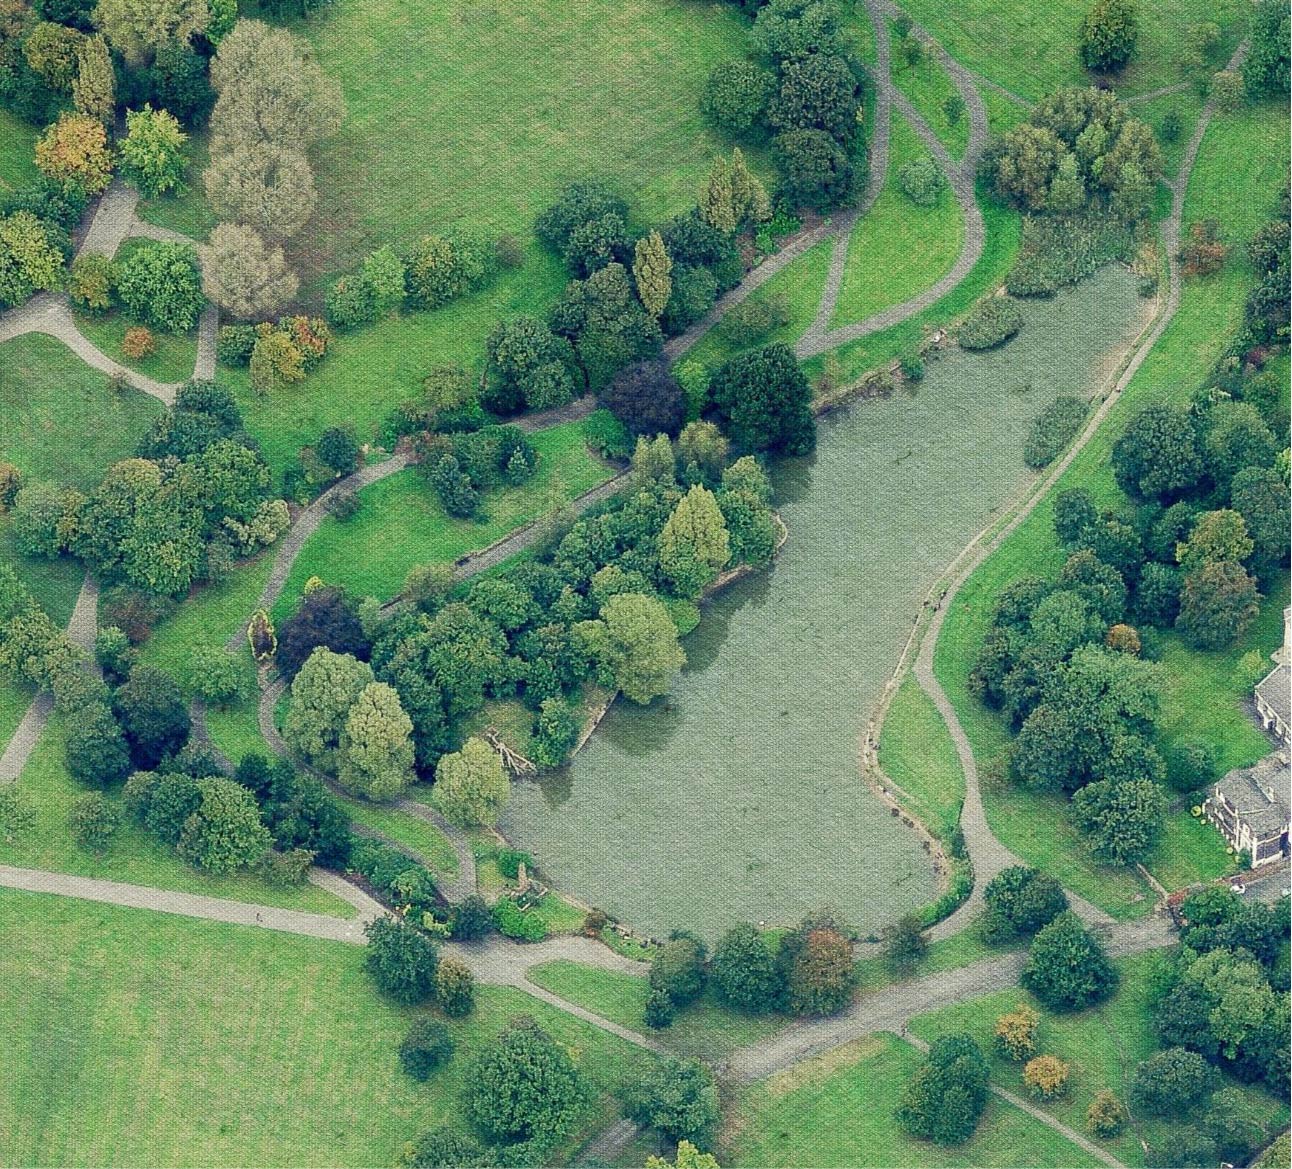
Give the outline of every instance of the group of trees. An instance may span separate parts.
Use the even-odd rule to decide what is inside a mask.
[[[810,207],[820,212],[849,202],[856,187],[856,159],[861,152],[861,112],[865,70],[842,38],[839,10],[827,0],[771,0],[765,5],[750,5],[756,12],[751,37],[756,59],[725,62],[716,67],[708,79],[702,101],[703,112],[716,125],[736,138],[752,141],[769,140],[780,177],[778,195],[789,207]]]
[[[419,441],[420,468],[448,514],[457,517],[479,516],[482,495],[500,485],[517,486],[529,481],[537,467],[537,451],[518,427],[487,425],[475,431],[460,431],[449,434],[425,433]]]
[[[246,19],[237,21],[222,40],[210,66],[210,80],[217,97],[211,116],[211,160],[202,178],[210,206],[220,220],[203,251],[203,275],[208,296],[238,319],[271,316],[295,296],[299,281],[285,260],[282,245],[297,235],[312,214],[317,198],[308,149],[337,130],[344,110],[338,86],[324,75],[302,40],[286,30]]]
[[[783,934],[774,946],[752,923],[739,923],[726,932],[709,958],[705,945],[688,933],[676,933],[655,953],[650,972],[651,995],[646,1006],[646,1024],[656,1028],[670,1026],[677,1010],[696,1000],[708,984],[722,1003],[739,1012],[754,1015],[776,1012],[799,1016],[823,1016],[837,1013],[849,1005],[856,982],[850,935],[834,911],[825,910],[808,916],[798,927]]]
[[[84,560],[104,584],[122,583],[132,589],[168,597],[182,597],[195,582],[220,580],[236,559],[275,542],[289,524],[286,504],[269,496],[270,475],[256,443],[246,435],[238,408],[229,392],[211,383],[191,382],[181,389],[174,404],[141,440],[139,456],[116,463],[88,494],[36,482],[22,486],[13,505],[13,531],[20,548],[29,555],[53,557],[68,551]]]

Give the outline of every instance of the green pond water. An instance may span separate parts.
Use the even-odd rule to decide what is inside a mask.
[[[669,695],[644,708],[620,699],[570,767],[541,781],[516,783],[501,828],[516,845],[532,852],[541,872],[551,883],[657,936],[684,927],[711,939],[739,919],[785,924],[824,904],[834,905],[864,934],[878,929],[937,893],[931,858],[870,791],[859,772],[859,737],[933,580],[1025,481],[1021,448],[1033,416],[1059,393],[1091,393],[1112,352],[1127,343],[1142,310],[1130,274],[1111,268],[1052,300],[1025,304],[1026,326],[1004,349],[979,355],[953,350],[932,364],[915,394],[858,403],[820,421],[818,448],[812,458],[780,462],[775,469],[777,503],[791,534],[774,566],[729,588],[704,606],[702,624],[684,641],[689,663]]]

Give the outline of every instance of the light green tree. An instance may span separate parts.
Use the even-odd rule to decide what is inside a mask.
[[[657,318],[662,314],[672,293],[672,262],[661,236],[656,230],[636,242],[633,272],[639,298],[648,312]]]
[[[184,189],[184,173],[186,164],[182,150],[187,138],[176,118],[166,110],[155,110],[146,103],[142,110],[126,112],[127,134],[120,146],[120,171],[123,177],[148,197]]]
[[[115,76],[105,38],[100,35],[85,38],[79,43],[77,58],[77,75],[72,84],[73,103],[77,111],[106,124],[112,119],[115,106]]]
[[[612,596],[601,610],[600,621],[582,624],[593,626],[591,641],[599,660],[619,689],[632,701],[644,704],[668,690],[673,677],[685,663],[685,654],[679,642],[676,627],[663,604],[656,598],[639,593],[623,593]]]
[[[659,549],[661,568],[674,584],[680,595],[695,598],[730,559],[730,545],[726,524],[713,493],[701,485],[694,485],[677,504],[661,531]]]
[[[200,797],[199,806],[184,822],[177,848],[179,855],[191,864],[216,874],[227,873],[254,865],[262,859],[272,844],[270,833],[261,821],[255,798],[249,789],[227,778],[217,777],[197,780]]]
[[[137,67],[147,63],[159,47],[171,41],[185,43],[194,35],[206,29],[210,16],[209,0],[99,0],[93,12],[94,23],[131,66]]]
[[[338,654],[320,646],[311,654],[292,683],[291,702],[283,731],[286,742],[311,763],[335,774],[338,761],[337,756],[351,708],[364,690],[374,680],[371,667],[348,654]]]
[[[348,790],[374,800],[390,799],[412,783],[414,750],[411,738],[412,724],[401,704],[397,692],[386,683],[374,682],[365,687],[349,711],[339,746],[338,780]]]
[[[510,783],[498,753],[479,737],[468,738],[460,751],[443,755],[436,767],[432,801],[447,820],[463,828],[494,824],[510,793]]]

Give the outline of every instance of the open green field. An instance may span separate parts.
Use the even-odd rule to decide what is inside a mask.
[[[1054,1130],[1005,1101],[991,1096],[976,1134],[962,1146],[943,1147],[907,1136],[892,1118],[906,1081],[923,1062],[920,1053],[891,1034],[876,1034],[834,1050],[749,1088],[739,1101],[724,1138],[725,1152],[719,1163],[747,1169],[810,1165],[821,1169],[866,1167],[937,1169],[944,1167],[1009,1167],[1024,1164],[1034,1169],[1096,1165],[1095,1159]]]
[[[166,845],[123,816],[121,825],[102,857],[82,849],[74,841],[66,822],[73,802],[88,790],[68,775],[65,759],[65,729],[58,716],[53,716],[17,783],[37,813],[34,828],[9,842],[0,841],[0,860],[16,867],[43,869],[253,903],[276,905],[345,917],[354,916],[353,906],[312,884],[283,890],[252,874],[214,876],[188,866]]]
[[[678,1013],[671,1028],[656,1032],[646,1029],[643,1019],[649,988],[645,977],[605,970],[566,960],[554,960],[529,969],[526,979],[568,1001],[629,1028],[650,1035],[682,1055],[716,1063],[737,1048],[760,1042],[788,1025],[782,1016],[748,1016],[722,1007],[710,990]]]
[[[34,164],[34,146],[38,134],[37,129],[7,109],[0,109],[0,191],[18,187],[34,181],[40,175]]]
[[[294,607],[308,578],[317,575],[328,584],[342,586],[356,595],[388,599],[400,591],[408,571],[417,564],[448,563],[469,552],[483,548],[552,509],[559,499],[569,500],[611,477],[613,470],[593,456],[584,442],[582,424],[574,421],[537,432],[530,437],[540,456],[538,470],[528,484],[487,493],[482,501],[483,521],[449,517],[418,470],[403,470],[362,490],[360,511],[348,521],[326,518],[298,556],[274,613],[286,615]]]
[[[88,489],[98,482],[109,464],[131,455],[152,419],[162,411],[160,402],[129,386],[113,392],[106,375],[87,366],[60,342],[44,334],[29,334],[0,344],[0,458],[13,462],[28,479]]]
[[[1047,1011],[1021,987],[997,993],[916,1017],[909,1025],[912,1033],[928,1042],[948,1032],[969,1031],[989,1057],[993,1081],[1022,1095],[1022,1065],[996,1054],[993,1042],[995,1019],[1025,1001],[1042,1015],[1036,1052],[1056,1055],[1070,1065],[1069,1091],[1063,1098],[1040,1106],[1073,1129],[1088,1135],[1085,1115],[1094,1094],[1108,1088],[1123,1102],[1127,1100],[1136,1065],[1159,1049],[1152,1017],[1152,988],[1155,975],[1166,959],[1162,953],[1151,953],[1117,962],[1123,981],[1113,997],[1101,1005],[1073,1015],[1058,1015]],[[1132,1114],[1131,1122],[1118,1138],[1103,1143],[1115,1157],[1129,1167],[1146,1164],[1141,1139],[1152,1145],[1170,1130],[1169,1123]],[[1260,1087],[1246,1087],[1243,1091],[1254,1111],[1269,1126],[1286,1121],[1286,1108]],[[1237,1086],[1236,1082],[1226,1077],[1226,1086]]]
[[[565,182],[596,176],[619,188],[643,224],[691,205],[716,152],[727,147],[701,117],[698,97],[713,65],[746,52],[746,28],[734,8],[691,0],[593,0],[577,5],[505,6],[438,0],[412,7],[389,0],[339,0],[299,29],[310,39],[325,73],[339,80],[348,111],[340,134],[318,150],[319,208],[305,238],[323,252],[309,258],[319,272],[351,267],[363,253],[383,242],[405,247],[425,231],[466,223],[524,235]]]
[[[882,770],[909,797],[902,802],[941,839],[946,840],[957,825],[964,796],[964,775],[950,735],[932,700],[922,691],[912,675],[906,674],[892,702],[881,730],[879,760]]]
[[[404,1142],[435,1124],[457,1120],[465,1069],[475,1052],[517,1014],[529,1014],[568,1048],[593,1088],[585,1129],[593,1131],[611,1117],[606,1091],[650,1057],[636,1048],[515,990],[482,986],[471,1018],[448,1023],[458,1048],[450,1062],[425,1085],[401,1073],[395,1053],[417,1011],[392,1006],[376,994],[363,968],[360,946],[6,890],[0,896],[7,929],[0,965],[0,1039],[12,1058],[0,1094],[0,1141],[6,1163],[28,1165],[138,1165],[393,1166]]]
[[[1009,741],[1003,721],[968,694],[967,675],[988,623],[994,597],[1008,583],[1023,574],[1055,575],[1064,560],[1053,532],[1053,500],[1059,491],[1078,486],[1089,488],[1102,505],[1125,507],[1108,463],[1112,446],[1133,413],[1153,401],[1185,401],[1201,384],[1240,321],[1249,279],[1240,248],[1219,275],[1186,281],[1178,312],[1100,429],[1037,508],[973,574],[951,606],[936,649],[935,666],[940,681],[955,706],[981,766],[1003,756]],[[1216,119],[1208,130],[1186,194],[1186,223],[1211,215],[1223,221],[1235,240],[1247,239],[1271,211],[1286,172],[1288,153],[1286,111],[1271,105]],[[1266,741],[1251,725],[1232,665],[1246,648],[1274,649],[1281,638],[1282,595],[1265,600],[1265,614],[1234,650],[1210,655],[1190,650],[1172,634],[1165,637],[1164,740],[1199,731],[1199,718],[1220,750],[1222,769],[1249,763],[1269,750]],[[985,784],[984,795],[989,822],[1004,844],[1030,862],[1047,868],[1076,891],[1118,915],[1143,911],[1145,888],[1130,874],[1095,866],[1080,849],[1055,800],[1007,786]],[[1198,850],[1196,827],[1172,825],[1160,858],[1149,858],[1150,871],[1160,867],[1176,881],[1205,879],[1224,871],[1225,854],[1213,844]]]
[[[687,355],[686,360],[698,361],[715,368],[745,349],[780,342],[793,346],[811,324],[819,306],[833,247],[832,241],[826,239],[794,260],[748,298],[748,302],[756,304],[767,303],[770,298],[780,298],[788,311],[789,322],[756,339],[752,346],[743,346],[735,343],[728,328],[721,323],[709,332]]]
[[[959,95],[959,91],[933,52],[925,52],[920,61],[912,67],[895,52],[893,59],[892,81],[913,103],[928,125],[947,148],[949,154],[956,159],[962,158],[968,146],[970,130],[970,119],[966,111],[953,126],[943,111],[943,102],[952,95]],[[888,25],[892,41],[892,20]]]
[[[891,131],[889,169],[883,189],[869,213],[859,219],[851,234],[842,288],[832,323],[838,325],[859,321],[888,306],[906,301],[941,278],[953,265],[960,252],[964,235],[963,215],[953,191],[945,185],[933,207],[918,207],[903,191],[897,176],[905,163],[928,156],[929,152],[905,118],[894,112]]]
[[[188,381],[193,376],[197,347],[196,329],[180,335],[160,330],[152,330],[156,348],[155,353],[140,359],[127,358],[122,349],[122,341],[127,330],[138,323],[117,312],[98,314],[77,310],[74,315],[78,328],[99,349],[114,360],[155,380],[164,383]]]
[[[961,0],[953,6],[938,0],[902,0],[902,7],[965,66],[1029,100],[1037,100],[1061,85],[1091,85],[1093,76],[1081,67],[1078,55],[1079,27],[1090,5],[1084,0],[1060,0],[1040,6],[1029,0]],[[1207,20],[1219,24],[1223,35],[1213,68],[1219,68],[1231,54],[1245,26],[1247,6],[1239,0],[1157,0],[1149,9],[1141,9],[1137,56],[1116,81],[1118,91],[1127,96],[1150,91],[1185,80],[1176,62],[1189,25]]]

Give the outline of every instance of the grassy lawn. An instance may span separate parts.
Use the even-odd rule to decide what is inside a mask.
[[[1084,0],[1062,0],[1039,6],[1028,0],[965,0],[952,6],[937,0],[904,0],[902,7],[965,66],[1030,100],[1037,100],[1061,85],[1090,85],[1094,78],[1080,66],[1078,54],[1079,27],[1090,5]],[[1239,0],[1158,0],[1149,11],[1142,12],[1136,58],[1117,80],[1117,89],[1126,96],[1151,91],[1183,80],[1176,61],[1187,27],[1197,22],[1212,21],[1222,26],[1222,44],[1216,55],[1217,62],[1228,60],[1245,24],[1246,5]]]
[[[1101,428],[1038,507],[973,574],[952,605],[937,645],[935,664],[938,677],[953,702],[981,766],[1003,756],[1010,740],[1002,721],[968,694],[967,675],[987,626],[994,598],[1006,584],[1024,574],[1056,575],[1064,560],[1053,533],[1053,500],[1059,491],[1080,485],[1088,488],[1102,505],[1125,508],[1108,463],[1112,445],[1134,412],[1154,401],[1185,402],[1203,380],[1240,321],[1249,278],[1237,248],[1226,269],[1218,275],[1186,282],[1179,310]],[[1211,215],[1220,219],[1235,240],[1247,238],[1271,211],[1287,165],[1286,113],[1273,105],[1216,120],[1208,131],[1186,195],[1186,222]],[[1201,730],[1221,749],[1225,768],[1251,762],[1268,749],[1248,721],[1232,665],[1253,644],[1269,653],[1280,641],[1283,595],[1266,599],[1264,615],[1235,651],[1207,654],[1190,650],[1173,635],[1165,637],[1164,740]],[[1052,871],[1075,890],[1117,915],[1132,914],[1147,907],[1136,879],[1092,864],[1084,855],[1056,799],[988,783],[983,789],[989,821],[1003,842],[1022,857]],[[1199,852],[1182,855],[1197,831],[1176,825],[1149,868],[1161,867],[1178,884],[1215,875],[1222,856],[1210,842]]]
[[[183,382],[192,378],[196,359],[197,343],[196,329],[181,335],[153,329],[156,351],[143,359],[127,359],[122,350],[122,341],[127,330],[138,323],[119,313],[97,314],[76,310],[74,315],[81,332],[99,349],[114,360],[161,383]]]
[[[37,812],[34,829],[10,843],[0,843],[0,856],[6,864],[170,889],[247,902],[277,905],[349,918],[355,912],[349,904],[311,884],[292,889],[276,888],[257,876],[244,874],[216,877],[189,867],[167,846],[125,818],[113,840],[101,858],[76,846],[66,821],[72,803],[88,790],[72,779],[65,766],[65,729],[56,715],[50,722],[17,783]]]
[[[1133,115],[1149,124],[1153,129],[1165,157],[1167,175],[1178,174],[1184,152],[1202,109],[1204,100],[1193,87],[1183,91],[1159,97],[1130,107]],[[1178,115],[1183,128],[1174,141],[1168,141],[1162,131],[1162,126],[1168,114],[1173,111]]]
[[[1007,952],[1009,947],[992,947],[982,940],[976,919],[964,929],[950,937],[931,943],[909,978],[914,979],[948,970],[958,969],[984,959],[995,957]],[[858,985],[863,993],[890,985],[896,981],[881,956],[861,958],[855,964],[859,979]]]
[[[465,1070],[475,1053],[516,1014],[530,1014],[569,1050],[592,1088],[583,1131],[596,1131],[614,1113],[605,1093],[650,1056],[512,988],[480,987],[473,1016],[448,1023],[458,1048],[448,1064],[424,1085],[400,1072],[395,1051],[418,1012],[393,1006],[374,992],[359,946],[7,890],[1,893],[7,941],[0,959],[0,1039],[15,1058],[0,1095],[0,1122],[8,1162],[27,1165],[395,1165],[402,1143],[435,1124],[458,1121]]]
[[[926,1169],[1028,1165],[1031,1169],[1096,1165],[1097,1161],[1053,1129],[999,1098],[991,1096],[977,1131],[965,1145],[947,1148],[907,1136],[892,1118],[906,1081],[923,1062],[919,1051],[889,1034],[876,1034],[834,1050],[749,1088],[740,1100],[725,1137],[722,1164],[742,1167],[812,1166],[822,1169],[837,1167],[918,1167]]]
[[[198,241],[205,241],[217,220],[206,201],[201,176],[209,161],[209,136],[205,129],[192,135],[183,150],[188,164],[185,190],[179,194],[173,193],[150,199],[142,197],[137,205],[136,214],[142,220],[183,233]]]
[[[652,1033],[644,1026],[643,1015],[649,991],[646,978],[602,969],[567,960],[555,960],[531,968],[526,976],[531,982],[569,1001],[635,1031],[651,1035],[679,1054],[712,1062],[720,1060],[735,1049],[761,1041],[783,1028],[787,1021],[778,1015],[748,1016],[723,1008],[710,991],[703,994],[697,1002],[678,1012],[672,1027]]]
[[[710,331],[687,356],[686,360],[697,360],[715,368],[746,348],[759,347],[777,342],[784,342],[792,346],[807,329],[815,317],[819,305],[832,251],[832,241],[826,239],[785,267],[749,298],[750,302],[765,303],[772,297],[782,297],[788,310],[789,322],[759,338],[752,346],[736,345],[722,324]]]
[[[345,269],[378,243],[406,245],[426,231],[464,221],[527,236],[535,216],[573,179],[597,175],[619,188],[643,223],[690,206],[717,150],[730,149],[709,127],[698,110],[702,87],[713,65],[746,52],[746,26],[734,9],[690,0],[594,0],[579,5],[499,6],[436,0],[412,8],[391,0],[339,0],[317,19],[298,27],[312,42],[324,72],[340,81],[348,111],[341,133],[316,153],[320,203],[312,229],[300,238],[327,253],[309,257],[319,272]]]
[[[104,373],[90,368],[57,340],[42,334],[30,334],[0,344],[0,457],[15,464],[27,479],[75,486],[85,490],[98,483],[109,464],[131,455],[152,419],[163,410],[160,402],[129,386],[113,392]]]
[[[317,575],[329,584],[342,586],[360,596],[370,595],[385,599],[398,593],[410,568],[420,564],[450,562],[467,553],[487,546],[519,527],[548,512],[558,491],[567,500],[608,479],[613,472],[590,453],[584,441],[581,422],[556,426],[531,436],[540,457],[538,471],[526,485],[492,492],[483,498],[484,521],[449,518],[417,469],[403,470],[361,491],[359,513],[346,522],[327,517],[296,560],[275,613],[286,614],[294,607],[308,578]]]
[[[15,571],[36,600],[58,625],[65,625],[71,614],[84,579],[84,571],[80,562],[66,555],[52,559],[27,556],[16,547],[12,532],[12,523],[8,516],[0,515],[0,562],[8,565]]]
[[[912,67],[895,54],[892,75],[893,82],[913,103],[928,125],[944,144],[953,158],[962,158],[968,146],[970,126],[967,110],[955,125],[950,124],[943,110],[943,102],[951,95],[959,95],[959,91],[934,54],[926,52],[918,64]],[[889,20],[890,34],[893,23]]]
[[[364,800],[352,798],[340,798],[342,802],[356,822],[415,852],[433,872],[451,875],[457,874],[458,866],[457,857],[448,839],[435,825],[395,809],[382,807]],[[411,794],[413,798],[423,798],[424,794],[415,789]]]
[[[31,183],[40,176],[34,162],[34,148],[38,133],[38,129],[8,110],[0,110],[0,190],[10,189]]]
[[[986,236],[983,253],[972,271],[957,287],[932,306],[900,324],[839,347],[833,351],[838,356],[842,377],[847,381],[887,364],[904,354],[915,351],[921,340],[937,327],[950,324],[961,318],[980,297],[999,288],[1010,268],[1018,251],[1021,219],[1015,211],[985,203],[983,213]],[[824,357],[817,357],[803,364],[811,376],[819,375],[824,363]],[[858,230],[869,220],[868,216],[858,226]]]
[[[989,86],[984,85],[980,87],[980,96],[987,113],[989,130],[994,135],[1002,134],[1027,118],[1029,111],[1025,106]]]
[[[893,114],[889,166],[884,188],[870,211],[855,224],[850,240],[842,287],[832,324],[839,325],[861,320],[886,307],[906,301],[937,281],[952,267],[961,250],[964,234],[963,215],[951,189],[945,185],[933,207],[917,207],[901,189],[897,174],[907,161],[929,156],[926,148],[904,117]]]
[[[1136,1065],[1159,1049],[1152,1018],[1152,987],[1155,973],[1166,959],[1163,954],[1146,954],[1117,962],[1123,981],[1114,996],[1104,1004],[1074,1015],[1051,1014],[1019,987],[915,1017],[910,1026],[912,1033],[928,1041],[948,1032],[966,1031],[973,1035],[991,1061],[993,1079],[1000,1085],[1023,1095],[1022,1065],[995,1054],[993,1042],[995,1019],[1025,1001],[1042,1014],[1037,1052],[1057,1055],[1071,1066],[1068,1095],[1041,1106],[1072,1129],[1088,1134],[1084,1115],[1096,1091],[1108,1088],[1124,1103],[1127,1099]],[[1105,1143],[1110,1152],[1128,1166],[1142,1166],[1145,1162],[1141,1139],[1153,1144],[1169,1130],[1169,1124],[1152,1118],[1134,1117],[1120,1137]],[[1286,1109],[1260,1088],[1250,1087],[1243,1089],[1257,1114],[1269,1125],[1286,1120]]]
[[[957,826],[964,795],[964,775],[952,739],[937,709],[912,676],[907,674],[892,702],[881,731],[879,760],[884,773],[897,784],[909,798],[902,802],[942,840]]]

